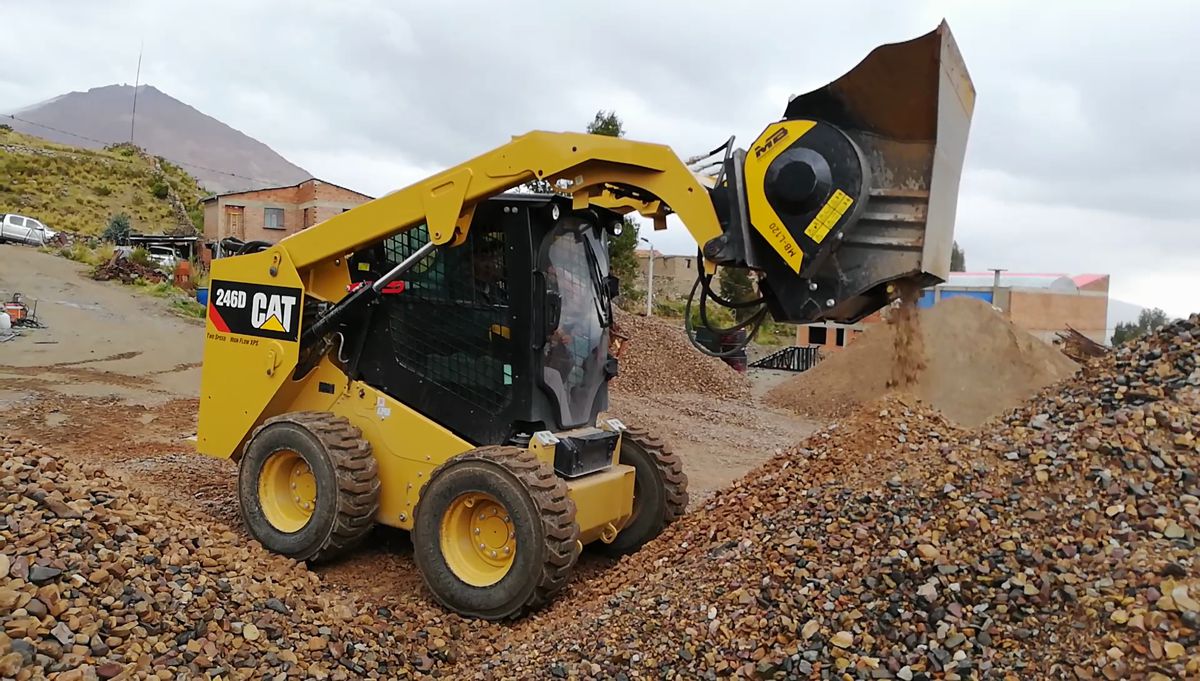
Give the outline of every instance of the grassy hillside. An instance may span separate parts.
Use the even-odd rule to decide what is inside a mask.
[[[54,143],[0,127],[0,213],[13,212],[33,216],[55,230],[92,234],[101,233],[112,215],[123,212],[130,216],[133,230],[145,233],[179,233],[203,227],[198,201],[205,194],[194,178],[178,167],[164,160],[149,156],[126,144],[103,150],[90,150]]]

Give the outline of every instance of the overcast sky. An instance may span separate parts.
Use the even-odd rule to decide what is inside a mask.
[[[90,2],[0,2],[7,39],[0,42],[0,111],[9,111],[73,90],[133,81],[139,44],[144,40],[143,81],[264,142],[319,177],[379,196],[533,129],[578,130],[601,108],[617,110],[631,138],[667,143],[682,157],[710,149],[734,133],[743,147],[782,112],[789,94],[805,92],[840,76],[877,44],[915,38],[948,19],[978,92],[961,190],[956,235],[972,271],[1001,266],[1013,271],[1110,273],[1113,296],[1180,315],[1200,309],[1200,131],[1200,2],[967,2],[711,3],[654,1],[586,3],[421,2]],[[696,247],[677,225],[652,237],[660,251],[691,254]]]

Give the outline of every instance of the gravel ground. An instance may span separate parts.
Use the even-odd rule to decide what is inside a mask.
[[[687,393],[732,399],[745,399],[751,391],[749,381],[722,360],[705,355],[693,347],[680,323],[618,311],[616,319],[619,333],[628,337],[619,347],[619,375],[610,384],[612,392],[638,395]]]
[[[962,432],[915,402],[892,396],[769,462],[673,526],[657,542],[586,585],[571,604],[560,604],[525,637],[472,668],[474,676],[626,678],[945,678],[1196,678],[1200,673],[1200,480],[1200,368],[1197,357],[1200,317],[1194,317],[1087,366],[1079,377],[1055,386],[984,430]]]

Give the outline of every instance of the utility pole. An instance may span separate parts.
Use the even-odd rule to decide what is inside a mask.
[[[133,103],[131,117],[131,123],[130,144],[132,145],[134,141],[134,134],[136,119],[136,108],[138,89],[140,82],[140,70],[144,46],[144,38],[139,49],[139,55],[135,79],[135,87],[133,97]]]
[[[639,240],[648,244],[649,248],[648,281],[646,308],[646,316],[652,316],[653,280],[655,252],[653,245],[647,238],[639,236]]]
[[[1000,293],[1001,273],[1008,270],[1001,268],[989,268],[992,273],[993,271],[992,297],[992,305],[997,308],[1004,309],[1006,308],[1000,308]]]

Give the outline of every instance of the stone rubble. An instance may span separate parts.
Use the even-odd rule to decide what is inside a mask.
[[[437,628],[458,632],[462,621],[425,602],[417,594],[401,608],[384,614],[365,610],[351,598],[323,587],[316,575],[295,562],[269,553],[223,526],[198,520],[157,499],[132,491],[102,471],[59,459],[28,443],[9,441],[0,444],[0,677],[21,680],[47,678],[60,680],[158,678],[283,678],[340,679],[407,677],[411,668],[446,663],[448,648],[434,646],[427,632]],[[423,628],[405,625],[420,621]]]
[[[816,435],[752,473],[667,530],[657,541],[584,586],[571,604],[559,604],[536,630],[472,668],[474,677],[711,679],[737,675],[754,678],[925,679],[999,678],[1168,679],[1200,677],[1200,364],[1200,316],[1193,316],[1086,365],[1078,376],[1043,390],[1035,399],[978,431],[962,431],[911,398],[892,395]]]
[[[638,553],[576,581],[553,605],[512,624],[465,621],[436,607],[419,589],[377,608],[329,587],[301,565],[266,552],[229,528],[127,487],[97,466],[82,466],[26,441],[0,441],[0,678],[71,680],[149,678],[438,678],[713,679],[719,678],[940,679],[994,678],[1169,679],[1200,676],[1200,316],[1193,316],[1084,365],[1075,377],[1044,389],[1036,398],[978,430],[961,430],[910,396],[891,395],[820,431],[710,498]]]
[[[660,394],[696,394],[731,399],[746,399],[750,392],[748,380],[722,360],[705,355],[693,347],[687,337],[681,322],[671,322],[663,319],[636,315],[617,309],[616,314],[617,332],[629,339],[620,342],[618,353],[619,362],[618,375],[610,384],[612,392],[644,396]]]

